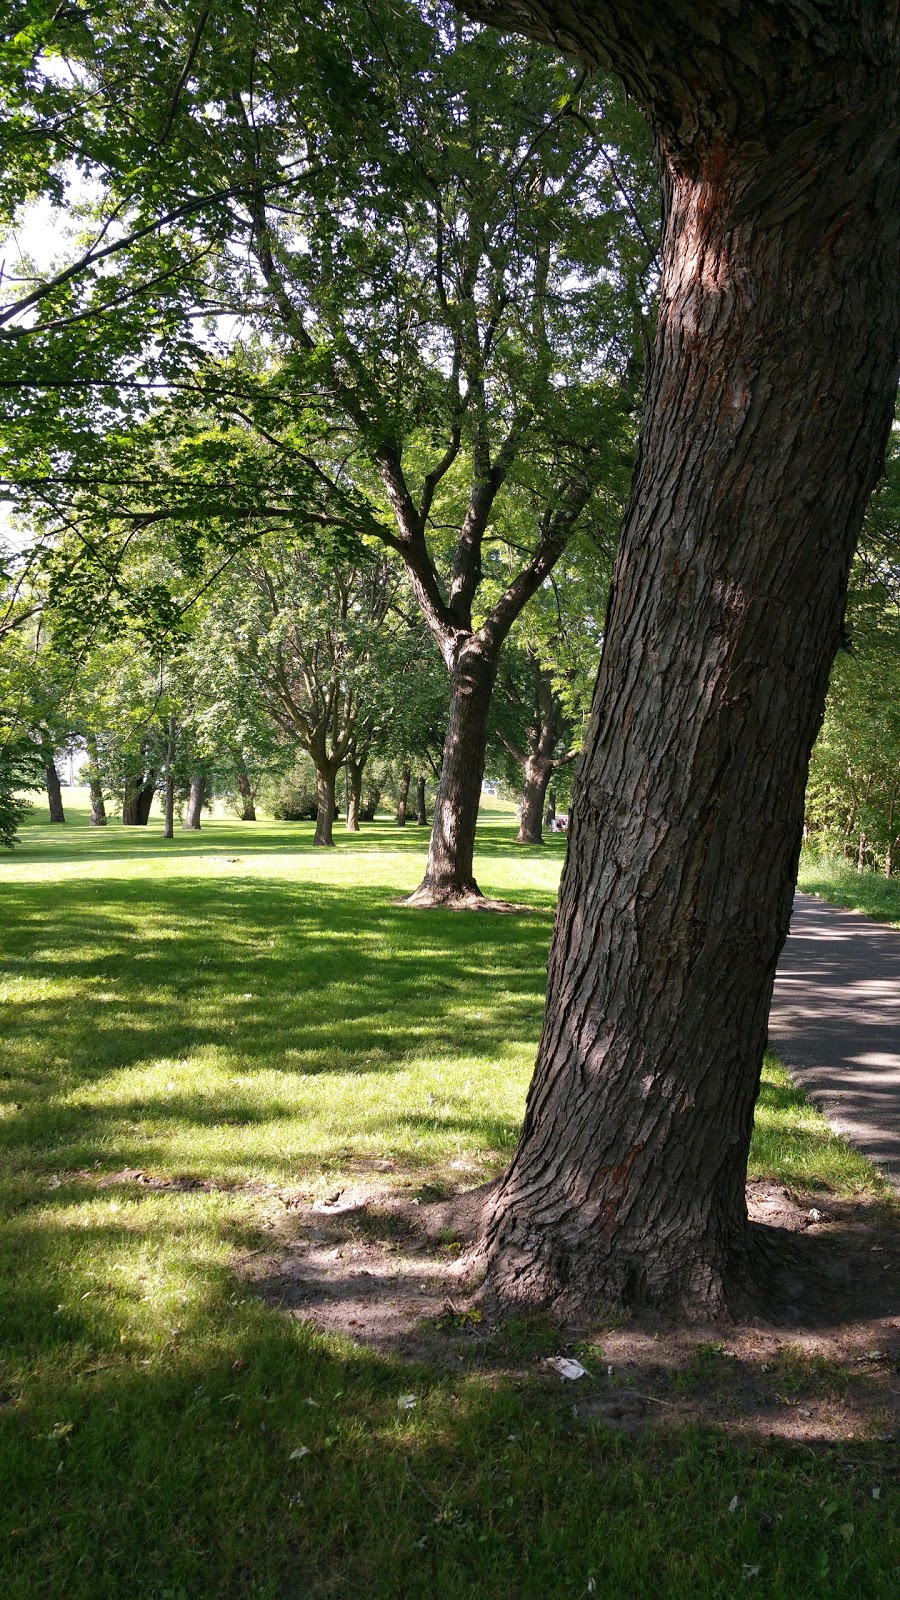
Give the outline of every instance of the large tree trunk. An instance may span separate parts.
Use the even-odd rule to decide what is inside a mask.
[[[107,821],[103,789],[98,760],[98,751],[96,739],[91,735],[87,735],[86,742],[89,760],[87,773],[91,803],[90,827],[106,827]]]
[[[255,793],[243,758],[239,755],[236,764],[236,774],[238,789],[241,801],[240,820],[245,821],[256,821],[255,800]]]
[[[334,843],[333,832],[333,824],[336,812],[336,798],[335,793],[336,769],[330,768],[317,769],[317,813],[315,833],[313,842],[316,846],[333,847]]]
[[[45,776],[49,807],[49,819],[52,824],[65,824],[65,819],[59,775],[52,756],[45,762]]]
[[[892,124],[897,112],[896,36],[863,7],[746,5],[758,28],[734,21],[742,52],[732,54],[723,12],[698,0],[576,0],[564,8],[569,38],[597,41],[657,119],[665,165],[666,211],[660,313],[639,456],[618,558],[604,655],[571,815],[571,834],[550,963],[546,1018],[519,1149],[487,1209],[480,1251],[488,1296],[560,1308],[616,1300],[711,1316],[739,1298],[751,1260],[745,1198],[746,1165],[776,961],[788,928],[801,837],[805,780],[841,625],[848,570],[868,495],[881,467],[896,391],[900,185]],[[481,13],[507,20],[538,12],[517,2]]]
[[[420,774],[417,780],[417,825],[422,826],[427,826],[426,793],[426,779],[424,775]]]
[[[481,897],[473,873],[474,843],[484,766],[490,705],[496,663],[475,638],[466,640],[451,674],[449,720],[435,805],[427,866],[423,882],[406,903],[418,907],[474,903]]]
[[[396,820],[398,826],[405,826],[407,819],[407,808],[409,791],[411,780],[411,768],[407,766],[402,769],[399,791]]]
[[[183,829],[191,831],[201,831],[201,819],[206,789],[206,777],[201,771],[192,775],[188,800],[183,823]]]
[[[143,772],[127,780],[125,787],[122,814],[122,822],[124,826],[146,826],[155,796],[156,772],[151,770],[146,776]]]
[[[543,845],[542,823],[545,798],[554,763],[530,755],[525,767],[525,783],[520,812],[520,826],[517,836],[517,842],[532,845]]]

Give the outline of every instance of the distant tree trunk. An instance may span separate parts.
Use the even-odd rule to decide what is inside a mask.
[[[241,799],[240,820],[245,821],[257,821],[255,806],[255,793],[242,755],[239,754],[236,763],[236,774],[239,794]]]
[[[156,781],[157,773],[152,771],[138,795],[137,814],[137,823],[143,826],[147,825],[155,797],[156,789]]]
[[[49,806],[49,819],[52,824],[65,824],[65,819],[59,775],[51,755],[45,765],[46,784]]]
[[[547,801],[543,821],[544,827],[549,828],[555,819],[556,813],[556,800],[555,791],[550,790],[547,797]]]
[[[821,722],[830,668],[839,640],[849,568],[870,491],[881,469],[896,397],[900,183],[896,139],[898,41],[893,7],[825,4],[741,6],[741,24],[725,24],[726,10],[691,0],[484,1],[485,18],[513,26],[529,15],[545,38],[557,23],[569,45],[619,68],[655,126],[664,178],[665,222],[657,329],[635,475],[623,526],[592,716],[571,812],[571,834],[550,959],[545,1023],[517,1154],[486,1206],[479,1256],[489,1299],[570,1310],[617,1301],[705,1318],[741,1307],[753,1259],[744,1188],[777,957],[788,930],[799,854],[809,753]]]
[[[168,737],[166,757],[165,799],[164,806],[164,839],[174,839],[175,785],[174,767],[176,743],[176,726],[174,717],[170,717],[168,727]]]
[[[527,741],[527,747],[523,747],[501,732],[501,737],[508,751],[523,768],[524,790],[519,809],[520,825],[516,842],[531,845],[543,845],[542,823],[547,786],[554,771],[572,759],[571,751],[566,757],[555,758],[554,753],[565,731],[565,722],[555,697],[551,673],[542,664],[537,653],[530,645],[526,651],[532,679],[532,694]]]
[[[534,845],[543,845],[542,822],[545,798],[554,763],[531,756],[525,765],[525,784],[520,813],[520,826],[516,842]]]
[[[183,825],[183,829],[191,831],[201,831],[201,818],[206,792],[206,778],[204,773],[196,772],[191,776],[190,790]]]
[[[102,782],[100,777],[97,742],[93,735],[87,735],[86,742],[89,760],[87,772],[91,802],[90,827],[106,827],[107,821]]]
[[[892,790],[888,816],[888,843],[885,858],[884,875],[888,878],[892,877],[893,863],[893,846],[896,841],[893,832],[894,819],[897,802],[896,790]]]
[[[422,826],[427,826],[426,793],[426,779],[424,775],[420,774],[417,780],[417,825]]]
[[[411,768],[407,766],[402,769],[399,791],[396,820],[397,826],[405,826],[407,819],[407,809],[408,797],[411,779]]]
[[[324,769],[317,768],[316,778],[317,788],[317,813],[314,844],[321,847],[334,847],[333,826],[336,810],[335,786],[337,769],[329,767]]]
[[[448,727],[436,800],[426,872],[422,883],[406,903],[423,907],[466,902],[481,895],[473,874],[474,843],[484,768],[490,706],[496,663],[474,638],[466,642],[452,671]]]
[[[362,800],[362,782],[365,763],[365,758],[359,761],[348,758],[347,764],[348,780],[347,814],[345,826],[347,831],[360,831],[360,816]]]
[[[155,796],[156,772],[152,770],[146,775],[142,772],[126,780],[122,813],[122,822],[124,826],[146,826]]]
[[[868,843],[866,834],[863,830],[859,835],[858,846],[856,868],[858,874],[863,874],[865,867],[865,860],[867,847]]]

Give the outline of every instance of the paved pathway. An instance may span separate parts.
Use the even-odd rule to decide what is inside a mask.
[[[770,1040],[815,1104],[826,1114],[833,1127],[876,1163],[887,1178],[900,1190],[900,932],[851,911],[836,908],[808,895],[796,894],[790,932],[778,967],[769,1025]]]

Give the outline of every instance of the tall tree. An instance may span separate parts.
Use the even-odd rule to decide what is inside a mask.
[[[497,730],[501,742],[512,761],[523,771],[524,787],[520,804],[520,825],[516,842],[533,845],[543,844],[543,820],[546,796],[551,777],[574,759],[577,752],[570,744],[571,730],[558,695],[555,691],[552,670],[541,659],[536,648],[528,643],[517,661],[507,654],[501,685],[505,705],[497,718]]]
[[[481,1249],[490,1291],[514,1300],[562,1305],[608,1298],[718,1315],[740,1291],[752,1261],[745,1198],[746,1164],[777,955],[787,932],[801,834],[806,773],[840,630],[849,566],[869,494],[880,470],[894,403],[898,360],[900,189],[897,136],[900,49],[893,4],[657,0],[465,0],[480,18],[534,34],[618,71],[653,123],[663,178],[665,217],[659,316],[635,480],[623,528],[600,678],[574,802],[570,843],[550,963],[546,1018],[519,1150],[488,1205]]]
[[[65,92],[71,144],[102,194],[83,214],[96,230],[77,258],[35,279],[7,311],[9,381],[34,428],[33,466],[26,469],[21,416],[14,441],[20,493],[47,496],[150,479],[133,512],[146,527],[153,474],[145,461],[113,474],[72,381],[92,393],[112,303],[118,332],[94,421],[104,415],[117,377],[119,409],[147,407],[147,386],[164,383],[190,405],[199,372],[214,385],[216,407],[280,442],[289,423],[333,515],[349,475],[369,503],[369,531],[401,555],[448,670],[452,702],[427,873],[417,903],[477,897],[472,855],[489,705],[499,649],[512,623],[546,578],[592,495],[620,493],[629,446],[630,375],[654,253],[654,199],[644,127],[609,81],[521,41],[502,48],[492,34],[461,23],[443,0],[375,7],[344,0],[296,28],[267,0],[250,13],[231,0],[194,18],[145,0],[132,11],[114,3],[97,19],[47,17],[45,34],[74,63],[73,86],[46,97],[38,70],[20,84],[41,184],[60,188],[59,97]],[[213,375],[210,333],[192,337],[198,311],[234,312],[241,341],[254,326],[278,361],[278,381],[254,388],[247,364]],[[531,504],[520,544],[501,543],[499,511],[511,489]],[[63,374],[58,336],[65,325],[82,350],[77,381]],[[507,579],[488,607],[481,582],[492,565]],[[136,58],[146,64],[147,103],[133,94]],[[23,379],[21,345],[29,344],[33,376]],[[28,411],[28,382],[37,384],[42,400]]]
[[[402,569],[382,552],[359,546],[355,559],[340,563],[301,544],[272,535],[238,563],[210,608],[223,654],[230,653],[275,725],[304,749],[316,766],[318,799],[315,844],[332,847],[337,775],[349,756],[358,764],[382,712],[383,685],[398,667],[408,630],[402,616],[393,615],[394,602],[402,581]]]

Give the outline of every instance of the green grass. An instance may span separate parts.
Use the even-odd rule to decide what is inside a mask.
[[[821,897],[830,903],[859,911],[879,921],[900,927],[900,878],[888,878],[868,870],[859,874],[850,862],[804,850],[802,854],[797,886],[804,891]]]
[[[513,1147],[536,1046],[563,839],[530,856],[514,846],[511,813],[496,805],[483,818],[477,864],[483,889],[533,906],[522,918],[410,913],[393,904],[421,876],[423,833],[381,822],[327,854],[313,850],[309,826],[214,821],[166,846],[156,831],[88,830],[84,807],[69,793],[66,830],[31,822],[15,855],[0,862],[4,916],[0,1271],[4,1351],[0,1383],[0,1593],[4,1600],[316,1600],[541,1600],[588,1594],[694,1600],[756,1592],[771,1600],[888,1595],[893,1579],[888,1502],[870,1497],[887,1446],[856,1439],[852,1454],[866,1469],[850,1479],[827,1454],[763,1441],[741,1445],[712,1430],[626,1439],[572,1417],[570,1398],[536,1379],[434,1371],[323,1336],[265,1305],[241,1284],[236,1259],[261,1244],[260,1215],[277,1190],[323,1191],[360,1155],[390,1159],[413,1189],[464,1171],[474,1181],[499,1169]],[[844,1193],[873,1185],[871,1170],[836,1139],[769,1060],[754,1141],[754,1170]],[[204,1180],[209,1189],[155,1190],[97,1182],[127,1167]],[[511,1326],[509,1350],[535,1344]]]

